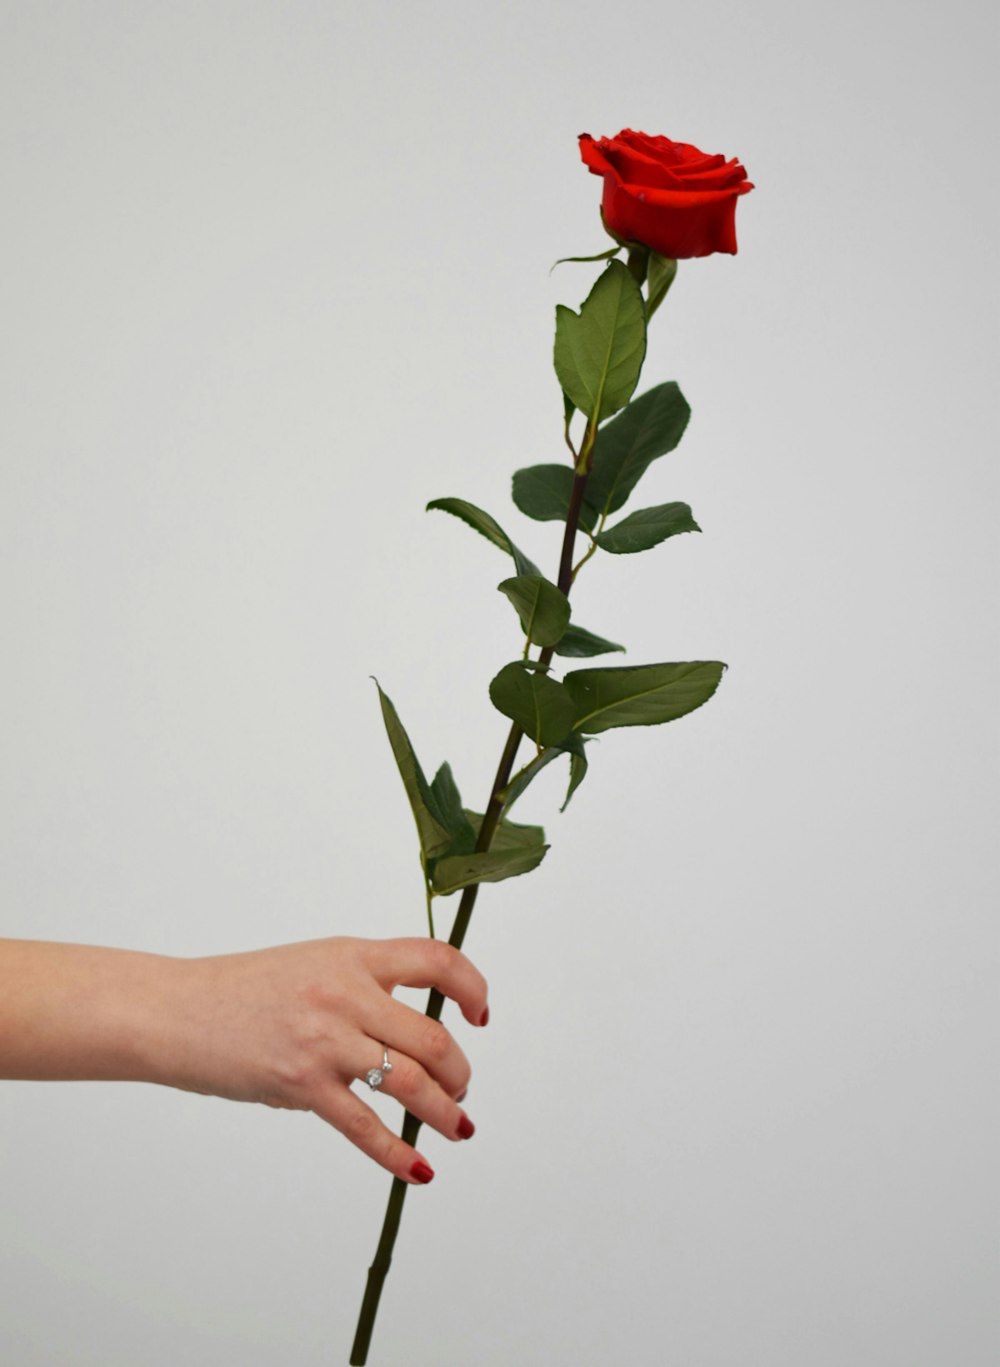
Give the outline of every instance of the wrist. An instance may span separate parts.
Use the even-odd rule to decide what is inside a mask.
[[[207,960],[178,958],[158,955],[142,955],[135,966],[137,993],[126,994],[124,1008],[116,1029],[122,1064],[129,1079],[195,1091],[205,1091],[198,1074],[199,1038],[203,1033],[198,1007],[205,990],[204,973]]]

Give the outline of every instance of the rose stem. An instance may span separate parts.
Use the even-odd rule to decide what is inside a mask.
[[[409,1183],[394,1177],[385,1218],[375,1256],[369,1270],[350,1360],[351,1367],[364,1367],[384,1282],[389,1270]],[[562,547],[557,585],[564,594],[569,594],[573,577],[572,561],[574,544],[588,473],[589,458],[596,434],[596,424],[590,424],[581,451],[584,472],[575,472]],[[524,730],[514,722],[505,744],[475,847],[477,853],[488,851],[505,805],[499,795],[509,780]],[[448,943],[459,950],[462,946],[476,900],[479,884],[471,884],[464,889]],[[402,1139],[414,1146],[422,1123],[408,1111],[403,1118]],[[437,989],[431,989],[425,1015],[440,1020],[444,997]],[[554,647],[545,647],[536,663],[545,668],[551,661]]]
[[[369,1271],[350,1361],[350,1367],[365,1367],[372,1333],[382,1290],[390,1265],[409,1183],[393,1178],[387,1210],[375,1256]],[[598,425],[592,420],[587,427],[575,471],[561,553],[557,585],[568,597],[575,575],[572,565],[574,544]],[[500,820],[504,804],[498,795],[508,783],[523,732],[515,722],[508,735],[475,846],[476,853],[488,850]],[[461,949],[478,893],[478,883],[464,888],[448,944]],[[645,280],[649,254],[647,250],[630,248],[627,265],[641,287]],[[422,1123],[407,1111],[401,1132],[404,1142],[414,1146]],[[431,989],[425,1014],[436,1020],[440,1019],[444,998],[436,989]],[[547,647],[541,651],[537,664],[544,668],[550,664],[555,649]]]

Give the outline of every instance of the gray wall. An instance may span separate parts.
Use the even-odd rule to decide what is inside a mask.
[[[6,3],[0,5],[3,238],[0,439],[2,671],[0,933],[200,955],[332,934],[421,934],[425,923],[412,828],[381,726],[371,673],[394,697],[428,767],[450,757],[470,801],[484,800],[506,728],[485,697],[487,679],[519,647],[494,550],[423,503],[453,493],[491,508],[536,557],[554,566],[558,530],[525,523],[506,497],[515,466],[560,458],[558,393],[549,367],[554,303],[579,304],[594,268],[550,265],[557,256],[601,250],[597,182],[578,163],[575,135],[633,126],[741,157],[759,188],[739,205],[740,256],[686,263],[654,332],[642,385],[678,378],[695,411],[683,448],[648,477],[649,502],[689,500],[705,534],[591,568],[578,586],[580,620],[629,643],[631,660],[723,658],[731,667],[715,701],[675,727],[613,734],[592,748],[592,775],[561,818],[561,773],[539,781],[520,811],[546,823],[554,847],[538,874],[484,893],[466,946],[491,980],[493,1024],[482,1036],[455,1025],[473,1060],[474,1142],[457,1148],[426,1135],[438,1181],[411,1196],[372,1356],[379,1367],[640,1364],[644,1367],[987,1367],[991,1353],[989,990],[988,848],[997,673],[992,630],[996,463],[989,431],[996,163],[986,144],[991,38],[980,4],[664,4]],[[389,1180],[319,1120],[142,1086],[9,1084],[0,1087],[0,1358],[12,1367],[344,1363]]]

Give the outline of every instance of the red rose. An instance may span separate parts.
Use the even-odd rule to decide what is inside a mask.
[[[735,159],[726,161],[722,155],[707,155],[691,145],[626,129],[615,137],[596,140],[586,133],[579,137],[581,156],[592,173],[604,176],[603,211],[605,224],[617,238],[639,243],[668,258],[700,257],[718,252],[735,254],[737,250],[735,231],[736,199],[753,188],[742,165]]]

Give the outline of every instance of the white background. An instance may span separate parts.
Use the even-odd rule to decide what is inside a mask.
[[[673,727],[606,735],[566,816],[555,765],[522,802],[520,819],[544,820],[553,848],[537,874],[483,892],[466,947],[491,980],[492,1025],[480,1035],[447,1014],[473,1061],[474,1142],[455,1147],[424,1131],[437,1182],[411,1194],[371,1356],[377,1366],[984,1367],[993,1360],[994,1085],[988,1069],[995,701],[995,359],[996,149],[985,144],[996,36],[982,4],[670,4],[6,3],[0,5],[0,177],[3,187],[0,371],[1,933],[199,955],[339,933],[421,934],[425,923],[412,824],[384,735],[370,673],[392,694],[428,770],[449,757],[471,805],[484,802],[507,726],[486,699],[487,680],[520,646],[497,551],[425,502],[450,493],[486,506],[554,574],[559,529],[525,522],[507,498],[515,467],[560,459],[560,397],[550,368],[553,305],[583,299],[596,268],[550,265],[557,256],[602,250],[598,182],[579,163],[575,137],[633,126],[741,157],[758,188],[738,204],[739,255],[685,263],[654,329],[642,387],[677,378],[695,412],[681,449],[652,468],[635,506],[683,498],[705,530],[642,555],[592,561],[573,595],[581,623],[629,644],[628,661],[721,658],[731,666],[714,701]],[[5,1084],[0,1088],[0,1358],[11,1367],[345,1363],[389,1179],[319,1120],[144,1086]]]

